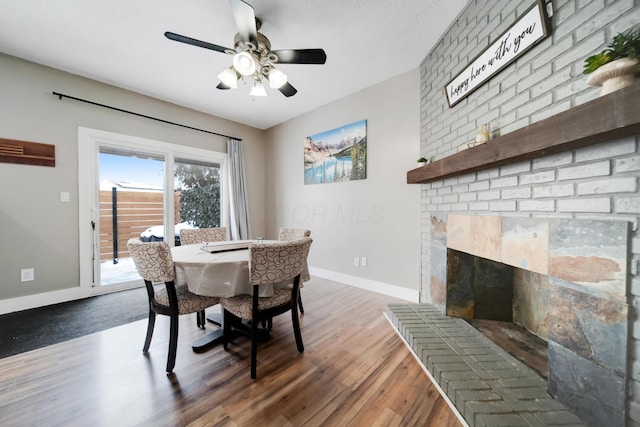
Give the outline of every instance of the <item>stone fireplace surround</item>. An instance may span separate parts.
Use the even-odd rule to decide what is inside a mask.
[[[432,220],[431,258],[432,274],[430,283],[432,303],[445,312],[447,289],[447,248],[548,276],[550,286],[548,324],[549,363],[548,392],[556,399],[596,423],[606,420],[614,425],[623,425],[625,417],[625,390],[628,320],[628,307],[626,303],[629,223],[624,221],[561,219],[536,219],[521,217],[450,215],[443,217],[433,215]]]

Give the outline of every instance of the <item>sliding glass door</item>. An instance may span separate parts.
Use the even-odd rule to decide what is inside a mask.
[[[165,241],[171,245],[180,245],[179,232],[181,228],[207,227],[221,226],[225,204],[223,180],[224,154],[95,130],[79,128],[79,160],[79,164],[81,284],[86,293],[90,294],[130,288],[143,285],[126,247],[129,238],[139,238],[144,241]]]
[[[111,286],[129,282],[138,279],[138,275],[127,250],[126,244],[129,239],[155,233],[162,241],[165,227],[164,220],[164,199],[165,165],[164,156],[154,153],[101,144],[99,148],[98,168],[99,172],[99,240],[100,280],[96,283],[102,286]],[[148,230],[157,230],[150,234]]]
[[[221,186],[222,182],[221,167],[220,163],[183,158],[176,158],[174,162],[174,190],[178,201],[176,205],[179,215],[181,228],[201,228],[220,227],[222,223],[221,206]],[[180,243],[176,239],[176,244]]]

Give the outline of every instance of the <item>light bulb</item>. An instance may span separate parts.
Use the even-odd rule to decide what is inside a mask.
[[[255,80],[254,85],[251,90],[250,93],[251,96],[267,96],[266,91],[261,81]]]
[[[252,55],[248,51],[244,51],[237,54],[233,57],[233,66],[238,72],[244,76],[248,76],[254,74],[256,69],[256,63]]]
[[[273,67],[269,72],[268,80],[269,78],[269,84],[272,89],[280,89],[283,85],[287,83],[287,76],[280,70]]]
[[[230,67],[221,72],[218,76],[218,77],[223,84],[233,89],[237,88],[237,76],[236,71],[232,68]]]

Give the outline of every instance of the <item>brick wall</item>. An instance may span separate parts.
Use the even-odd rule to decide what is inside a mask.
[[[535,1],[478,1],[471,1],[437,46],[427,55],[421,65],[421,156],[439,159],[455,153],[474,140],[477,126],[488,122],[493,135],[503,135],[598,97],[599,89],[587,86],[582,71],[584,58],[604,48],[614,34],[640,24],[640,0],[595,1],[553,0],[552,34],[452,108],[448,107],[443,87],[460,71],[522,15]],[[537,217],[605,219],[629,221],[632,231],[632,252],[630,262],[629,298],[632,326],[629,360],[628,415],[630,425],[640,425],[640,356],[640,326],[636,313],[640,300],[640,276],[637,271],[640,261],[640,194],[638,188],[640,169],[639,137],[633,137],[486,170],[422,185],[422,276],[421,301],[432,302],[428,284],[431,273],[431,219],[453,213]]]

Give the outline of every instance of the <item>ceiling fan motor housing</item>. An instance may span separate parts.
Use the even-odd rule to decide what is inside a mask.
[[[250,42],[246,42],[241,39],[240,34],[235,34],[234,41],[235,51],[238,53],[246,51],[256,58],[257,65],[257,69],[262,75],[267,75],[270,68],[272,68],[272,63],[278,60],[277,55],[270,53],[271,49],[271,44],[268,38],[261,33],[257,31],[257,46]]]

